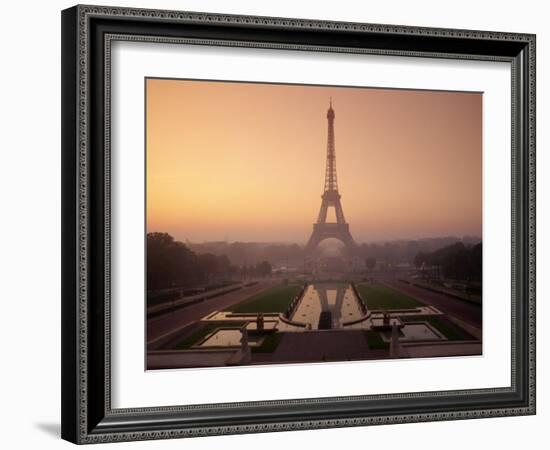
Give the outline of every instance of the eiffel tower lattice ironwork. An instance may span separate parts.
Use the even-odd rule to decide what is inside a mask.
[[[306,252],[311,253],[323,239],[333,238],[337,239],[344,243],[348,252],[353,253],[356,249],[356,244],[351,235],[348,225],[345,220],[338,190],[335,149],[334,123],[335,115],[332,105],[332,100],[327,113],[328,126],[327,153],[324,189],[320,211],[318,217],[317,222],[313,224],[313,232],[306,246]],[[327,214],[330,207],[334,208],[335,212],[336,222],[333,223],[327,222]]]

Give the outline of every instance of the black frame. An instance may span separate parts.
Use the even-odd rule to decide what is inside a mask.
[[[76,6],[62,12],[62,438],[77,443],[88,443],[348,426],[535,414],[535,35],[366,24],[89,6]],[[441,58],[507,61],[512,64],[512,119],[512,386],[504,388],[367,396],[316,398],[243,403],[126,409],[112,409],[110,399],[110,118],[110,43],[114,40],[138,40],[160,42],[191,42],[201,45],[239,46],[312,51],[343,52]]]

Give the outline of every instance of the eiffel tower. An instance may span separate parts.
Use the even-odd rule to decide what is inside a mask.
[[[318,217],[317,222],[313,224],[313,231],[305,249],[307,254],[311,254],[320,242],[329,238],[335,238],[343,242],[347,250],[350,254],[354,254],[357,246],[350,233],[349,226],[346,222],[344,216],[342,206],[340,201],[341,197],[338,191],[336,166],[335,149],[334,126],[335,113],[330,99],[330,105],[327,113],[328,125],[327,153],[325,179],[324,189],[320,211]],[[327,214],[329,206],[335,209],[336,223],[327,222]]]

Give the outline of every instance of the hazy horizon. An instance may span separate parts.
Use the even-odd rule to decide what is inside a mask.
[[[196,242],[225,241],[304,244],[310,235],[320,207],[325,173],[328,98],[332,97],[335,115],[336,166],[343,210],[352,235],[358,243],[449,237],[482,237],[482,119],[482,95],[478,93],[284,85],[147,79],[147,231],[168,232],[178,240]]]
[[[176,241],[178,241],[195,245],[225,243],[229,245],[234,243],[251,244],[280,245],[292,245],[296,244],[304,247],[306,242],[288,241],[261,241],[239,240],[224,239],[216,240],[204,240],[200,241],[196,240],[191,240],[184,237],[179,237],[169,233]],[[453,235],[449,235],[445,236],[432,236],[420,238],[398,238],[386,240],[356,241],[358,245],[365,244],[378,244],[415,241],[437,240],[454,239],[462,241],[466,240],[471,241],[479,240],[481,243],[482,239],[482,236],[470,235],[459,236]],[[158,232],[162,233],[167,232],[162,230],[148,230],[148,233]]]

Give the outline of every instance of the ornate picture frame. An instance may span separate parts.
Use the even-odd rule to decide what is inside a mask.
[[[76,444],[323,428],[535,414],[535,35],[524,34],[262,17],[227,15],[78,5],[62,12],[62,437]],[[110,184],[111,180],[111,46],[116,40],[176,44],[183,42],[200,46],[237,47],[396,56],[506,62],[511,65],[511,150],[512,157],[511,190],[512,256],[511,367],[510,386],[460,390],[368,395],[286,399],[263,401],[126,408],[113,408],[111,400],[113,363],[111,352],[111,222]]]

